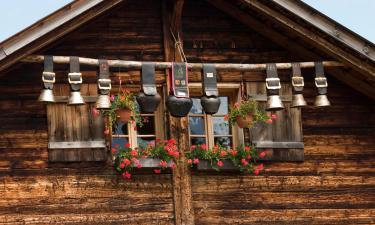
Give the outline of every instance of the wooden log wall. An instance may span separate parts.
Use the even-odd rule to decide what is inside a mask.
[[[265,172],[259,176],[246,176],[233,173],[203,173],[193,172],[192,179],[193,204],[196,224],[375,224],[375,102],[328,76],[329,87],[328,92],[332,106],[326,109],[316,109],[310,106],[303,110],[302,118],[305,147],[305,161],[301,163],[267,163]],[[172,174],[155,175],[147,173],[134,175],[131,181],[118,181],[108,162],[102,163],[48,163],[46,107],[36,101],[40,91],[40,75],[43,68],[39,65],[19,64],[6,73],[0,75],[0,185],[0,224],[175,224],[173,200]],[[152,0],[130,0],[123,5],[71,34],[36,54],[73,55],[98,58],[103,57],[115,59],[164,61],[160,2]],[[202,1],[187,1],[184,9],[182,22],[185,52],[191,62],[281,62],[294,60],[303,61],[309,60],[294,55]],[[264,78],[263,73],[238,73],[224,72],[220,74],[220,82],[238,82],[242,76],[249,81],[258,81]],[[305,98],[311,106],[315,93],[311,71],[303,70],[306,78]],[[113,75],[119,75],[125,80],[131,79],[135,83],[139,82],[139,71],[119,71]],[[93,84],[96,80],[94,71],[84,71],[84,81]],[[58,67],[58,83],[66,82],[66,67]],[[193,73],[190,81],[199,81],[200,73]],[[288,82],[288,72],[282,72],[281,77],[283,82]],[[158,83],[164,83],[164,74],[158,74]]]

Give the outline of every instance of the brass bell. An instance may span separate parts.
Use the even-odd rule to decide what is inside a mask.
[[[331,105],[326,95],[317,95],[315,99],[314,106],[319,107],[326,107]]]
[[[97,100],[96,103],[96,108],[99,109],[110,109],[111,107],[111,103],[109,95],[99,95]]]
[[[303,94],[295,94],[292,96],[292,100],[291,107],[302,107],[307,105],[306,101],[304,99]]]
[[[55,98],[52,90],[50,89],[43,89],[38,99],[38,101],[44,102],[47,103],[55,102]]]
[[[70,94],[70,96],[68,100],[68,105],[80,105],[85,104],[84,100],[80,92],[81,91],[71,91]]]
[[[269,111],[276,111],[284,109],[284,108],[283,104],[279,95],[271,95],[267,97],[266,110]]]

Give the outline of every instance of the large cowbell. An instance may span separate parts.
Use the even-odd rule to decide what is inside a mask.
[[[189,97],[188,80],[187,63],[172,63],[172,75],[170,76],[171,90],[171,95],[167,98],[166,105],[168,109],[172,116],[177,117],[183,117],[187,115],[191,109],[193,104],[192,99]]]
[[[217,75],[215,67],[213,64],[204,64],[203,66],[203,70],[202,79],[203,83],[202,87],[203,91],[203,95],[201,98],[201,104],[205,113],[208,114],[214,114],[218,112],[221,103],[219,97],[218,99],[217,79]]]
[[[98,91],[99,95],[97,100],[96,103],[96,108],[99,109],[103,110],[107,110],[111,108],[111,103],[109,95],[111,90],[111,82],[110,77],[109,66],[107,60],[101,59],[99,59],[99,72],[98,87]]]
[[[55,82],[55,74],[53,71],[53,57],[51,56],[44,56],[44,70],[42,76],[43,85],[43,89],[38,99],[38,101],[40,101],[46,103],[51,103],[55,102],[55,98],[53,92],[53,86]]]
[[[140,107],[141,112],[144,113],[151,113],[155,112],[161,100],[161,96],[157,93],[157,90],[155,80],[155,65],[154,63],[144,62],[146,63],[142,63],[142,71],[141,78],[142,88],[141,92],[137,95],[136,99]]]
[[[267,92],[267,97],[266,110],[269,111],[276,111],[284,109],[284,107],[279,94],[279,90],[281,89],[280,79],[278,77],[276,64],[272,63],[273,64],[267,64],[266,68],[267,68],[266,72],[267,72],[266,84]]]

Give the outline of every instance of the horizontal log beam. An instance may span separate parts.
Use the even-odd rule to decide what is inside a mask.
[[[215,63],[216,70],[226,71],[224,70],[239,71],[255,71],[266,70],[266,64],[243,64],[221,63]],[[141,69],[142,61],[135,61],[113,60],[108,60],[109,67],[115,68],[132,69]],[[20,61],[27,63],[43,63],[45,57],[41,55],[31,55]],[[96,66],[100,65],[98,59],[79,57],[79,61],[81,65]],[[70,60],[69,56],[54,56],[53,59],[54,63],[59,64],[69,64]],[[155,68],[159,70],[169,69],[172,65],[172,62],[155,62]],[[342,63],[334,61],[324,61],[323,64],[326,67],[341,67],[345,66]],[[201,70],[203,67],[203,63],[189,63],[189,70]],[[292,63],[276,63],[277,69],[292,69]],[[313,62],[300,62],[301,68],[312,68],[315,66]]]

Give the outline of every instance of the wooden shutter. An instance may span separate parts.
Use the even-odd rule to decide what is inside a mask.
[[[272,125],[263,124],[250,129],[249,136],[250,141],[254,143],[259,149],[270,149],[267,159],[274,161],[304,161],[304,149],[301,118],[301,110],[297,108],[290,108],[292,93],[292,87],[290,83],[282,83],[282,87],[280,91],[281,96],[285,109],[277,112],[276,113],[278,117]],[[257,100],[264,109],[267,101],[265,82],[250,82],[246,84],[247,94]]]
[[[47,116],[49,137],[49,141],[48,145],[49,149],[49,160],[52,162],[70,162],[93,161],[101,161],[106,160],[106,148],[103,130],[104,130],[103,120],[101,116],[94,117],[91,111],[93,106],[94,106],[97,93],[97,88],[96,84],[83,84],[81,88],[81,92],[84,97],[87,104],[76,106],[68,106],[66,102],[69,95],[69,85],[55,85],[54,92],[58,103],[47,105]]]

